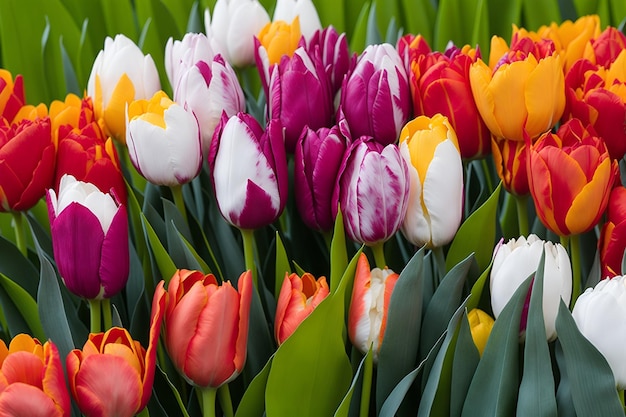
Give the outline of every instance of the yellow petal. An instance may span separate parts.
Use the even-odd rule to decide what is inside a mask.
[[[565,100],[564,77],[560,57],[550,56],[539,61],[535,69],[529,74],[527,78],[524,97],[526,102],[526,107],[528,114],[528,118],[526,122],[526,130],[531,138],[535,138],[552,128],[560,118],[563,112],[565,104]]]
[[[491,69],[482,61],[478,59],[470,68],[469,76],[472,93],[478,110],[483,120],[489,129],[496,137],[500,138],[504,137],[502,131],[494,115],[495,100],[490,85],[492,80]]]
[[[504,64],[494,73],[489,88],[493,96],[493,111],[494,117],[500,127],[502,137],[513,140],[523,141],[523,128],[528,115],[524,96],[528,78],[536,66],[536,61],[531,55],[527,60],[514,62],[510,64]]]

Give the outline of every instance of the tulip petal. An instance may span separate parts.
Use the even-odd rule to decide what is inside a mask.
[[[351,342],[362,351],[367,351],[369,348],[367,342],[370,332],[370,318],[368,313],[371,305],[370,285],[369,285],[371,273],[369,263],[365,254],[361,253],[357,262],[354,280],[353,289],[348,316],[348,330]]]
[[[39,389],[31,385],[23,383],[14,383],[5,389],[0,395],[0,415],[4,416],[21,417],[63,417],[64,413],[57,408],[53,400]]]
[[[20,382],[42,389],[42,375],[44,371],[44,365],[43,360],[30,352],[22,351],[9,354],[3,363],[1,371],[9,384]]]
[[[66,384],[63,368],[57,347],[51,342],[44,343],[44,362],[45,370],[43,375],[42,384],[43,391],[53,399],[57,406],[57,408],[67,414],[71,408],[70,399]]]
[[[562,64],[558,56],[550,56],[540,60],[535,69],[527,76],[524,95],[528,117],[526,121],[525,128],[530,137],[534,138],[551,129],[561,117],[565,106],[564,79]]]
[[[492,78],[492,70],[481,60],[477,60],[470,68],[469,76],[473,97],[481,117],[492,133],[499,138],[504,138],[504,134],[494,114],[495,101],[494,94],[491,89],[490,85]]]
[[[125,206],[119,206],[114,216],[110,227],[106,235],[103,240],[101,250],[101,262],[99,270],[100,284],[104,290],[104,297],[108,298],[120,292],[125,286],[127,282],[129,273],[130,259],[128,235],[128,222]]]
[[[489,88],[493,93],[493,116],[499,123],[503,137],[512,140],[523,141],[523,131],[528,115],[528,111],[524,100],[525,90],[528,78],[534,69],[535,65],[528,61],[517,61],[510,64],[502,65],[493,75]]]

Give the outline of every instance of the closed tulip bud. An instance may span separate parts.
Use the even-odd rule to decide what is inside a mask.
[[[291,58],[284,57],[279,64],[272,67],[270,75],[268,105],[269,119],[279,119],[285,130],[285,145],[287,152],[293,153],[298,139],[305,127],[315,130],[332,125],[333,105],[330,84],[322,63],[318,55],[309,56],[304,48],[298,48]]]
[[[196,117],[190,112],[168,98],[164,92],[159,91],[149,100],[138,100],[130,104],[127,111],[127,144],[131,161],[139,173],[149,181],[156,185],[173,186],[181,185],[191,181],[199,174],[202,166],[202,141]]]
[[[533,42],[528,38],[523,38],[497,62],[493,69],[480,60],[473,63],[470,69],[470,82],[474,99],[480,114],[488,128],[496,138],[523,141],[525,133],[532,139],[549,130],[557,123],[564,110],[565,102],[563,69],[560,56],[554,53],[554,44],[550,41]],[[498,56],[492,43],[491,56]]]
[[[472,339],[481,357],[482,355],[494,324],[494,319],[488,314],[482,310],[475,308],[468,312],[468,318]]]
[[[223,217],[232,225],[242,229],[257,229],[268,225],[275,221],[282,212],[287,201],[288,181],[287,162],[285,153],[283,131],[278,121],[271,121],[264,132],[258,122],[248,114],[240,113],[229,118],[224,116],[216,129],[209,152],[208,161],[218,206]]]
[[[23,78],[21,75],[17,75],[14,80],[10,72],[4,69],[0,69],[0,117],[4,118],[10,123],[12,122],[19,111],[25,103],[25,98]]]
[[[307,40],[311,38],[315,32],[322,29],[322,26],[315,6],[311,0],[277,0],[272,21],[276,22],[281,20],[287,22],[293,21],[298,16],[302,35]]]
[[[409,179],[408,208],[402,224],[402,231],[407,240],[418,246],[440,247],[450,242],[456,233],[462,218],[463,196],[463,168],[456,135],[446,117],[439,114],[431,118],[420,116],[407,123],[400,135],[400,152],[409,167]]]
[[[255,47],[254,38],[265,25],[270,21],[270,17],[258,0],[216,0],[212,19],[207,8],[205,12],[205,25],[207,37],[211,40],[213,51],[222,55],[229,64],[238,67],[254,64],[255,60]]]
[[[613,188],[609,197],[607,212],[607,218],[602,228],[598,244],[601,268],[602,267],[601,278],[611,277],[621,275],[626,271],[622,271],[622,263],[626,247],[626,188],[620,185]]]
[[[509,192],[517,196],[525,196],[529,194],[528,175],[527,163],[528,147],[525,142],[513,140],[492,138],[492,152],[494,164],[498,175],[502,182],[502,186]]]
[[[9,125],[6,120],[0,119],[0,211],[25,211],[33,207],[45,194],[46,189],[53,185],[56,154],[55,144],[52,139],[50,118],[46,117],[42,119],[38,118],[33,121],[25,119]]]
[[[109,36],[105,40],[104,49],[99,52],[94,62],[88,82],[87,93],[93,100],[96,117],[104,127],[105,134],[114,138],[124,143],[126,139],[125,106],[135,100],[151,98],[160,88],[160,82],[158,73],[155,63],[150,55],[144,55],[140,49],[130,39],[118,33],[113,40]]]
[[[205,34],[191,33],[186,33],[181,41],[169,37],[165,49],[165,68],[170,85],[175,89],[183,72],[189,67],[200,61],[208,63],[212,62],[215,55],[211,45],[211,41]]]
[[[556,336],[555,322],[561,298],[565,304],[569,304],[572,291],[572,271],[569,257],[564,247],[559,244],[544,241],[532,234],[526,238],[522,236],[517,239],[511,239],[505,244],[501,242],[494,250],[493,265],[491,270],[490,279],[491,305],[496,320],[519,286],[532,274],[536,273],[542,254],[545,250],[544,278],[542,306],[547,340],[554,340]],[[522,317],[521,332],[525,333],[526,317]]]
[[[299,277],[296,273],[286,274],[277,301],[274,332],[278,344],[282,344],[296,329],[305,318],[312,313],[315,308],[329,295],[329,288],[325,277],[320,277],[317,281],[312,274],[306,273]]]
[[[250,307],[253,288],[251,271],[244,272],[239,278],[237,291],[228,281],[219,285],[214,275],[205,275],[199,271],[178,270],[171,279],[166,292],[163,280],[157,286],[154,299],[164,303],[164,325],[165,347],[176,368],[189,383],[202,388],[211,387],[216,388],[233,380],[240,374],[245,363]]]
[[[309,228],[321,231],[330,231],[334,225],[333,206],[333,194],[339,170],[348,144],[346,138],[340,133],[339,128],[336,126],[332,128],[321,128],[317,132],[307,128],[302,134],[296,146],[294,161],[294,179],[295,183],[294,190],[297,207],[303,221]]]
[[[97,299],[110,298],[123,289],[128,279],[129,266],[128,222],[125,207],[119,204],[111,195],[101,192],[92,184],[78,181],[70,175],[66,175],[61,178],[58,195],[53,189],[48,191],[48,206],[54,255],[62,279],[68,289],[74,294],[89,299]]]
[[[391,296],[399,275],[388,268],[383,269],[377,268],[371,269],[365,254],[361,254],[357,263],[348,317],[348,332],[351,343],[365,355],[371,346],[374,362],[377,362],[380,349],[384,339]]]
[[[401,57],[391,44],[369,45],[358,59],[355,69],[345,80],[342,88],[340,104],[342,116],[348,124],[352,137],[369,136],[384,145],[397,142],[400,131],[410,116],[410,91],[407,75]]]
[[[198,61],[183,69],[174,91],[174,100],[196,116],[202,139],[202,155],[207,155],[214,131],[221,119],[223,113],[230,117],[245,110],[246,104],[244,94],[233,68],[218,54],[212,61]]]
[[[307,43],[307,50],[310,57],[318,50],[321,58],[323,67],[331,84],[332,97],[334,97],[340,89],[342,85],[344,77],[352,71],[356,63],[356,54],[351,54],[349,48],[345,32],[339,35],[332,25],[320,30],[316,31]]]
[[[610,192],[617,177],[619,168],[617,162],[611,159],[602,139],[595,136],[593,132],[586,129],[578,119],[572,119],[560,127],[556,134],[549,133],[541,137],[529,151],[528,158],[528,175],[530,191],[534,201],[537,214],[543,224],[559,236],[567,236],[586,232],[597,224],[607,205]]]
[[[57,347],[50,341],[46,342],[42,345],[39,341],[25,334],[18,334],[11,341],[8,348],[4,342],[0,340],[0,414],[4,416],[55,417],[69,417],[71,413],[71,407],[69,394],[65,382],[62,364]]]
[[[626,47],[626,35],[616,28],[607,25],[606,29],[595,38],[586,43],[582,58],[588,59],[592,63],[608,68],[616,59]]]
[[[410,186],[409,169],[397,146],[393,144],[384,146],[369,137],[361,137],[352,143],[347,150],[338,175],[338,183],[334,193],[334,201],[338,201],[343,215],[346,233],[350,239],[372,246],[386,241],[398,231],[407,212]],[[337,215],[338,206],[333,204],[333,217]]]

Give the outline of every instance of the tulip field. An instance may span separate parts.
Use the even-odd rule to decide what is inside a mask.
[[[625,416],[626,349],[626,3],[619,0],[196,0],[1,0],[0,5],[0,416],[26,417],[217,417],[344,417]]]

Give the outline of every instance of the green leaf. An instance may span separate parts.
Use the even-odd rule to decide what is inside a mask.
[[[273,357],[271,357],[263,368],[253,379],[248,385],[246,390],[236,410],[235,417],[261,417],[264,415],[265,405],[265,389],[272,363]]]
[[[177,29],[180,34],[186,33],[187,25],[189,16],[193,6],[198,3],[193,0],[161,0],[161,2],[169,12],[176,25]]]
[[[489,265],[481,275],[476,281],[472,287],[470,293],[470,297],[467,303],[468,310],[478,307],[480,300],[482,296],[485,284],[490,277],[490,273],[492,264],[491,262]]]
[[[473,251],[480,270],[484,270],[491,260],[496,234],[496,214],[498,206],[498,200],[501,188],[501,183],[485,203],[468,218],[462,223],[454,239],[451,244],[446,260],[446,266],[448,270],[466,258]],[[480,235],[480,239],[476,238]]]
[[[338,33],[346,32],[346,23],[345,8],[346,6],[343,1],[329,0],[315,0],[314,3],[320,19],[323,28],[331,25],[336,29]]]
[[[515,23],[519,25],[521,20],[522,6],[522,0],[511,0],[507,1],[495,0],[488,0],[487,8],[489,12],[489,28],[492,35],[496,35],[503,38],[508,42],[511,37],[512,31],[512,24]],[[487,56],[484,57],[485,61],[488,61]]]
[[[377,22],[377,18],[376,1],[371,5],[367,22],[367,29],[365,41],[365,47],[372,45],[376,45],[382,43],[382,37],[378,28]]]
[[[404,12],[405,33],[417,34],[421,34],[428,43],[432,46],[433,38],[433,23],[436,19],[436,11],[431,0],[401,0]]]
[[[274,296],[278,299],[282,285],[283,281],[285,277],[285,273],[290,273],[291,271],[286,251],[278,230],[275,235],[276,237],[276,257],[275,280],[275,285]]]
[[[624,411],[619,399],[612,371],[605,358],[580,332],[569,310],[561,299],[556,322],[556,327],[559,343],[562,348],[564,367],[571,385],[571,392],[577,416],[624,416]]]
[[[12,301],[32,332],[32,335],[42,341],[46,341],[45,333],[38,315],[38,307],[36,301],[26,291],[5,275],[0,272],[0,284],[6,293]]]
[[[360,14],[358,16],[352,36],[348,38],[350,45],[350,49],[358,53],[359,54],[365,49],[368,26],[368,19],[370,7],[370,2],[365,2],[362,7]]]
[[[348,264],[348,257],[346,247],[345,233],[344,229],[343,216],[340,208],[336,217],[330,251],[330,288],[331,292],[335,292],[340,283],[340,279],[344,273]]]
[[[466,306],[462,319],[460,323],[458,337],[456,342],[452,367],[450,397],[450,417],[457,417],[461,415],[462,409],[466,396],[477,366],[480,360],[480,355],[473,341],[468,319],[468,310]]]
[[[349,389],[336,411],[333,417],[349,417],[349,414],[352,402],[353,395],[356,390],[362,387],[363,372],[367,361],[372,361],[371,350],[362,358],[356,371]]]
[[[146,238],[152,249],[152,254],[160,271],[162,276],[165,280],[167,284],[177,270],[176,266],[167,252],[167,251],[159,239],[156,233],[144,214],[140,212],[141,220]]]
[[[15,245],[7,240],[2,236],[0,236],[0,273],[10,277],[15,277],[15,282],[17,283],[33,297],[36,295],[38,283],[39,273],[35,266],[19,251]]]
[[[399,2],[392,0],[393,1],[385,0],[373,0],[373,6],[376,10],[376,22],[379,34],[387,31],[394,21],[398,25],[403,26],[404,22],[403,19],[404,15],[400,13],[399,6]],[[382,43],[382,36],[381,39],[378,43]]]
[[[553,22],[561,23],[561,15],[558,0],[523,0],[523,7],[524,27],[529,30],[536,30],[543,25],[548,25]]]
[[[105,22],[106,32],[108,36],[114,36],[117,34],[123,34],[132,40],[137,44],[138,38],[138,26],[135,19],[136,17],[131,0],[101,0],[102,11]],[[100,48],[101,50],[104,46],[104,42],[101,43]]]

